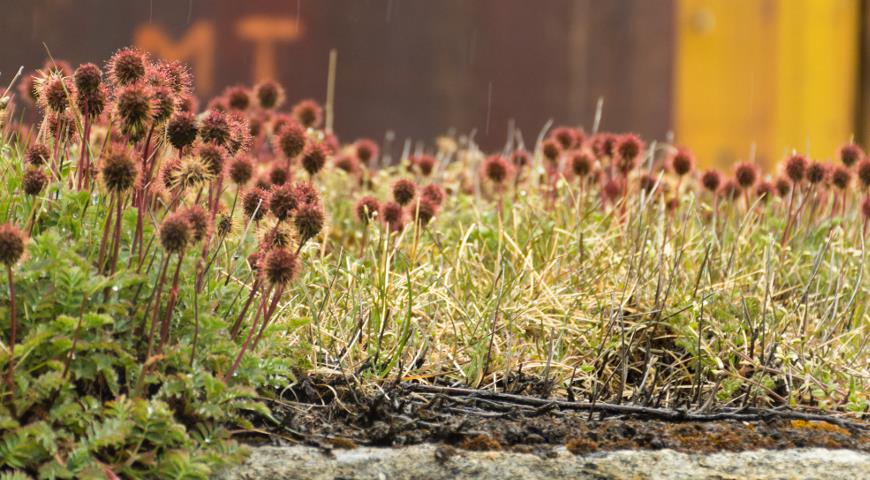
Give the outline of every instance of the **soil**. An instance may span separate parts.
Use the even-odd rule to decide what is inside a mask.
[[[870,452],[870,423],[854,420],[848,425],[824,421],[789,418],[773,415],[751,421],[739,420],[695,421],[655,419],[643,414],[625,415],[604,415],[600,412],[568,411],[557,406],[541,407],[514,405],[475,396],[451,396],[434,393],[424,393],[399,385],[364,391],[348,380],[306,378],[281,393],[281,399],[270,404],[276,423],[259,420],[257,431],[244,434],[241,439],[250,444],[264,446],[308,445],[327,450],[366,447],[395,447],[437,442],[444,456],[448,458],[455,449],[478,451],[504,451],[542,455],[554,455],[557,448],[577,454],[628,449],[643,450],[669,449],[687,453],[704,453],[766,449],[816,448],[845,449]]]

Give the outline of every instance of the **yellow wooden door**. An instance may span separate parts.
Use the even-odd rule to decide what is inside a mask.
[[[854,132],[859,36],[859,0],[677,0],[676,15],[677,34],[674,92],[674,125],[676,142],[694,149],[702,165],[725,167],[737,161],[750,158],[755,143],[756,160],[769,169],[794,148],[815,158],[831,158],[839,146],[850,139]]]

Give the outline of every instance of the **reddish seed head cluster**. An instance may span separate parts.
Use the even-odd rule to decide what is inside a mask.
[[[160,232],[160,242],[164,249],[169,253],[178,253],[184,250],[190,242],[192,238],[192,228],[189,220],[187,216],[184,212],[177,212],[166,217],[161,225]]]
[[[284,285],[292,281],[296,276],[298,269],[298,264],[296,256],[288,250],[283,248],[276,248],[269,251],[262,260],[263,264],[263,269],[267,279],[272,285]]]
[[[694,167],[694,159],[691,153],[685,149],[678,149],[671,158],[670,166],[672,171],[677,175],[681,177],[690,173]]]
[[[571,154],[570,161],[571,170],[573,174],[581,178],[588,176],[591,171],[594,164],[594,159],[591,154],[591,153],[585,150],[576,151]]]
[[[271,184],[276,185],[283,185],[289,182],[290,178],[290,172],[284,166],[280,165],[273,165],[269,173],[269,180]]]
[[[325,223],[325,214],[319,202],[301,202],[297,209],[293,219],[296,229],[303,242],[316,236],[322,229]]]
[[[375,142],[369,139],[359,139],[354,144],[356,155],[363,164],[369,165],[369,162],[377,158],[379,149]]]
[[[416,194],[416,185],[413,181],[406,179],[399,179],[393,184],[392,188],[393,198],[399,205],[404,206],[411,202]]]
[[[790,180],[795,183],[800,183],[806,176],[808,166],[808,162],[805,156],[797,154],[794,154],[787,159],[784,166],[785,173]]]
[[[22,186],[26,195],[33,196],[40,194],[48,182],[48,177],[42,170],[35,167],[30,167],[25,172],[22,179]]]
[[[851,167],[864,158],[864,151],[857,145],[849,143],[840,148],[840,159],[843,165],[847,167]]]
[[[510,174],[510,165],[504,157],[500,155],[492,155],[484,160],[484,173],[487,179],[497,185],[501,184],[507,179]]]
[[[421,155],[419,156],[411,157],[411,162],[413,166],[418,170],[421,175],[427,177],[431,175],[436,165],[436,161],[435,158],[429,155]]]
[[[756,184],[758,177],[758,168],[755,164],[747,162],[740,162],[735,167],[735,180],[741,189],[748,189]]]
[[[192,144],[196,137],[198,130],[196,123],[196,118],[192,113],[186,112],[179,112],[172,117],[166,125],[166,134],[169,138],[169,142],[174,147],[180,150],[185,147]]]
[[[518,149],[513,152],[511,156],[511,161],[514,166],[520,169],[525,167],[530,164],[530,156],[528,152],[522,149]]]
[[[423,188],[421,193],[421,197],[431,201],[434,205],[439,206],[442,204],[445,197],[445,194],[443,189],[440,185],[436,184],[430,184]]]
[[[280,107],[284,100],[284,90],[279,84],[273,81],[266,81],[257,85],[254,90],[260,107],[267,110],[274,109]]]
[[[394,231],[398,231],[403,228],[404,218],[402,206],[395,202],[389,201],[382,206],[382,217],[385,223]]]
[[[305,147],[306,141],[306,135],[304,129],[295,121],[289,120],[282,124],[277,137],[277,147],[283,153],[286,158],[290,159],[294,158],[302,152]]]
[[[202,207],[198,205],[194,205],[185,209],[183,212],[191,226],[192,237],[191,238],[193,243],[198,242],[207,236],[210,229],[210,217],[208,212]]]
[[[293,108],[292,113],[296,120],[303,126],[307,128],[317,128],[321,125],[322,119],[322,110],[315,100],[307,99],[299,102]]]
[[[834,165],[831,170],[830,178],[832,185],[841,190],[845,190],[849,185],[851,181],[851,171],[844,165]]]
[[[24,158],[27,163],[34,166],[41,166],[47,164],[51,154],[47,146],[40,143],[32,143],[25,152]]]
[[[721,175],[718,171],[714,170],[707,170],[702,174],[701,181],[702,184],[705,189],[711,192],[717,192],[721,184],[722,180]]]
[[[371,196],[364,196],[358,200],[355,206],[355,212],[358,219],[363,223],[367,223],[376,217],[380,209],[380,205],[377,199]]]
[[[20,260],[24,253],[27,240],[26,234],[10,223],[0,225],[0,262],[8,267],[12,266]]]
[[[310,176],[317,174],[322,169],[326,162],[326,153],[322,144],[313,142],[310,142],[305,149],[301,162],[303,167]]]
[[[137,174],[137,168],[134,161],[123,147],[116,147],[111,150],[103,160],[101,168],[101,174],[107,190],[116,193],[121,193],[126,191],[133,187]]]
[[[269,208],[268,195],[265,191],[259,188],[252,188],[243,195],[242,201],[243,209],[247,217],[257,221],[261,220]]]
[[[616,146],[616,150],[618,154],[620,170],[624,172],[627,172],[633,169],[644,148],[643,143],[637,135],[631,134],[627,134],[622,136],[621,136]]]
[[[825,164],[818,162],[813,162],[808,165],[806,172],[806,178],[809,183],[814,185],[819,183],[825,180],[828,174],[828,170]]]
[[[136,49],[126,48],[117,52],[110,60],[108,66],[109,75],[113,83],[117,86],[124,86],[136,83],[144,79],[146,71],[146,59],[144,54]]]
[[[290,217],[297,208],[298,204],[296,193],[291,185],[287,184],[283,185],[272,187],[269,204],[269,208],[272,213],[280,222]]]
[[[252,161],[246,154],[237,155],[230,163],[229,170],[229,176],[233,182],[240,186],[245,185],[252,178],[254,166]]]
[[[553,139],[548,139],[542,143],[541,151],[545,159],[551,163],[555,163],[561,153],[561,144],[557,141]]]

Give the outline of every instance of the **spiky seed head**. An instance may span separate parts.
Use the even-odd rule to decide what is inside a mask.
[[[694,167],[694,157],[689,150],[681,148],[676,151],[671,158],[670,165],[671,170],[678,176],[682,177],[690,173]]]
[[[247,217],[251,218],[255,221],[261,220],[262,218],[269,209],[269,196],[265,190],[258,188],[253,188],[244,193],[242,200],[243,209]]]
[[[379,149],[377,144],[373,141],[369,139],[358,139],[354,144],[355,151],[357,156],[361,162],[367,165],[378,156]]]
[[[189,66],[185,63],[178,60],[172,61],[163,61],[158,63],[157,68],[160,72],[165,80],[165,84],[177,95],[181,97],[191,97],[190,92],[192,88],[192,78]]]
[[[865,154],[859,145],[852,143],[843,146],[840,150],[840,159],[843,165],[847,167],[851,167],[864,158]]]
[[[346,154],[342,154],[337,157],[333,160],[333,163],[336,168],[345,172],[349,174],[353,174],[359,171],[359,161],[357,157],[353,155]]]
[[[130,156],[126,149],[120,146],[116,146],[110,150],[108,154],[103,159],[100,172],[105,186],[108,191],[114,193],[122,193],[132,188],[135,183],[137,174],[137,168],[135,162]]]
[[[245,185],[253,176],[254,165],[249,156],[242,154],[237,156],[230,162],[229,169],[229,174],[232,181],[240,186]]]
[[[866,188],[870,187],[870,159],[866,158],[858,162],[856,169],[856,172],[859,179],[863,188],[867,189]]]
[[[601,158],[605,157],[612,158],[616,155],[616,146],[619,140],[618,136],[611,133],[603,132],[597,134],[592,137],[591,142],[593,151],[597,157]]]
[[[716,170],[707,170],[702,174],[701,181],[702,184],[705,189],[711,192],[717,192],[722,182],[722,177],[721,173]]]
[[[594,162],[592,155],[588,150],[576,150],[571,153],[570,162],[571,172],[578,177],[585,178],[591,172]]]
[[[436,161],[435,158],[429,155],[421,155],[412,157],[412,163],[420,173],[422,176],[427,177],[431,175],[436,165]]]
[[[26,234],[11,223],[0,225],[0,262],[8,267],[12,266],[20,260],[24,254],[25,249],[27,242],[27,238]]]
[[[430,223],[433,218],[437,215],[438,208],[431,200],[424,197],[421,197],[416,204],[409,205],[409,213],[414,217],[416,222],[420,225],[426,225]]]
[[[79,95],[92,93],[98,90],[102,82],[102,72],[98,66],[92,63],[86,63],[79,66],[74,73],[74,83]]]
[[[563,150],[569,150],[579,146],[577,132],[573,127],[561,126],[552,130],[549,136],[549,138],[556,140],[560,145]]]
[[[729,200],[732,200],[736,198],[740,195],[742,191],[741,184],[735,179],[729,177],[722,185],[719,190],[719,195]]]
[[[222,147],[213,143],[201,143],[197,149],[197,154],[205,165],[210,175],[215,178],[222,174],[223,170],[223,166],[227,155],[226,150]]]
[[[316,174],[322,169],[326,162],[326,153],[321,143],[309,142],[304,151],[301,162],[303,167],[310,176],[314,176]]]
[[[22,184],[25,194],[31,196],[35,196],[42,192],[42,191],[48,182],[48,177],[42,170],[36,167],[29,167],[25,172],[22,179]]]
[[[299,203],[294,189],[288,184],[282,185],[275,185],[270,192],[269,208],[273,215],[280,221],[285,220],[292,215],[297,208]]]
[[[25,161],[29,164],[35,166],[42,166],[48,163],[51,155],[49,148],[45,144],[39,143],[31,143],[25,152]]]
[[[512,153],[511,158],[511,163],[517,168],[521,169],[529,165],[531,161],[531,158],[528,152],[522,149],[517,149]]]
[[[291,120],[285,122],[280,129],[276,140],[278,149],[283,153],[286,158],[291,159],[299,155],[305,147],[306,143],[306,135],[305,131],[300,124]]]
[[[255,88],[255,94],[260,107],[267,110],[274,109],[280,107],[284,100],[284,91],[280,84],[274,81],[269,80],[258,84]]]
[[[843,165],[834,165],[831,169],[831,176],[830,174],[831,183],[837,188],[844,191],[849,185],[851,181],[851,172],[847,166]]]
[[[179,150],[192,144],[195,140],[198,133],[197,122],[195,116],[189,112],[179,112],[172,116],[167,125],[167,134],[172,146]]]
[[[194,205],[185,209],[184,212],[191,226],[192,236],[192,242],[198,242],[207,236],[211,227],[210,222],[210,215],[204,208],[198,205]]]
[[[166,217],[161,225],[159,236],[162,247],[169,253],[178,253],[184,250],[188,245],[192,238],[192,228],[189,220],[187,216],[184,212],[176,212]]]
[[[777,194],[781,197],[785,197],[790,194],[792,187],[792,183],[790,179],[786,176],[781,175],[776,179],[775,183],[775,187]]]
[[[766,202],[772,198],[776,192],[775,185],[771,181],[767,180],[763,180],[758,183],[755,191],[757,196],[761,199]]]
[[[320,195],[314,184],[309,182],[299,182],[294,185],[295,194],[299,203],[311,203],[320,204]]]
[[[106,86],[102,84],[92,91],[88,92],[78,91],[76,97],[76,104],[80,112],[90,118],[95,118],[100,116],[105,109],[108,96]]]
[[[39,95],[40,104],[43,108],[49,111],[57,113],[61,113],[65,111],[69,104],[69,95],[75,92],[72,83],[62,77],[55,75],[51,75],[44,80]]]
[[[252,137],[250,133],[250,128],[247,117],[243,114],[232,109],[229,114],[230,137],[225,147],[231,154],[235,154],[239,152],[245,152],[249,150],[252,144]]]
[[[358,200],[355,206],[355,212],[358,219],[364,224],[375,218],[378,214],[380,209],[380,205],[377,199],[372,196],[364,196]]]
[[[165,189],[170,190],[177,186],[178,176],[178,172],[182,161],[178,158],[169,158],[162,163],[158,176]]]
[[[225,89],[224,96],[226,97],[227,103],[230,109],[241,111],[246,111],[249,107],[251,102],[251,98],[249,90],[242,86],[235,86]]]
[[[33,75],[29,75],[25,77],[18,87],[21,97],[29,101],[30,103],[36,105],[39,101],[39,78],[35,75],[39,75],[38,71]]]
[[[808,165],[806,172],[806,178],[809,183],[814,185],[823,182],[827,178],[828,174],[828,168],[826,164],[819,162],[814,161]]]
[[[325,223],[325,215],[323,210],[319,203],[301,203],[298,207],[293,217],[293,221],[298,234],[303,242],[317,235],[322,229]]]
[[[616,147],[617,152],[620,159],[620,168],[624,173],[633,169],[644,148],[643,142],[641,140],[636,134],[625,134],[620,137]]]
[[[437,184],[429,184],[422,189],[421,196],[423,198],[425,198],[432,202],[436,207],[440,207],[445,197],[445,193],[443,188]]]
[[[290,173],[287,168],[281,165],[276,164],[272,166],[269,172],[269,180],[272,185],[283,185],[289,182],[290,178]]]
[[[224,147],[230,139],[230,125],[226,113],[218,110],[210,110],[204,117],[201,122],[199,129],[199,135],[203,142],[210,142]]]
[[[785,173],[790,180],[794,183],[798,183],[802,182],[806,175],[809,162],[805,156],[798,154],[794,154],[789,156],[785,163],[784,168]]]
[[[390,201],[382,205],[381,217],[386,224],[394,231],[398,231],[403,228],[404,218],[404,212],[402,206],[396,202]]]
[[[500,185],[510,176],[510,165],[504,157],[500,155],[492,155],[485,159],[483,166],[485,177],[496,185]]]
[[[316,101],[309,99],[305,99],[295,105],[292,110],[292,114],[301,125],[307,128],[319,128],[322,121],[322,110]]]
[[[734,177],[741,189],[748,189],[755,185],[758,178],[758,168],[755,164],[748,162],[740,162],[735,166]]]
[[[154,110],[154,105],[150,95],[150,91],[140,84],[132,84],[124,87],[117,93],[116,104],[117,113],[121,121],[121,132],[126,135],[134,142],[139,140],[145,135],[147,125],[151,119],[152,114]]]
[[[115,53],[109,61],[108,66],[109,76],[115,86],[119,87],[133,84],[145,79],[147,59],[145,55],[138,50],[130,48],[125,48]]]
[[[296,255],[284,248],[272,248],[265,256],[263,260],[264,270],[267,280],[273,285],[286,285],[294,279],[298,271],[298,267]]]
[[[175,96],[169,87],[165,86],[156,86],[151,89],[153,104],[153,109],[152,118],[157,124],[162,124],[171,118],[176,109],[177,101]]]
[[[561,144],[557,141],[553,139],[548,139],[543,142],[541,147],[541,151],[545,159],[551,163],[557,162],[558,158],[562,151]]]
[[[394,200],[401,206],[409,204],[416,194],[416,184],[412,181],[408,179],[400,179],[392,184],[392,192]]]
[[[198,157],[192,156],[183,158],[178,167],[175,177],[176,183],[184,189],[194,188],[209,182],[213,179],[208,166]]]

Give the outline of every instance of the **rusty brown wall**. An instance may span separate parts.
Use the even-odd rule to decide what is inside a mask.
[[[2,0],[0,23],[0,70],[4,78],[20,64],[33,69],[45,59],[45,41],[54,56],[74,63],[107,58],[116,48],[139,41],[169,55],[189,56],[202,77],[200,83],[204,96],[232,83],[250,83],[271,69],[287,87],[291,99],[325,97],[329,49],[336,48],[339,56],[336,92],[336,129],[342,137],[380,136],[391,128],[400,140],[407,137],[426,140],[452,127],[465,132],[476,128],[478,141],[491,149],[504,142],[507,121],[514,118],[528,142],[549,118],[559,123],[591,125],[597,98],[605,97],[603,128],[638,131],[648,137],[662,137],[671,126],[671,94],[673,51],[673,1],[667,0],[195,0]],[[271,43],[275,61],[263,68],[267,39],[281,37]]]

